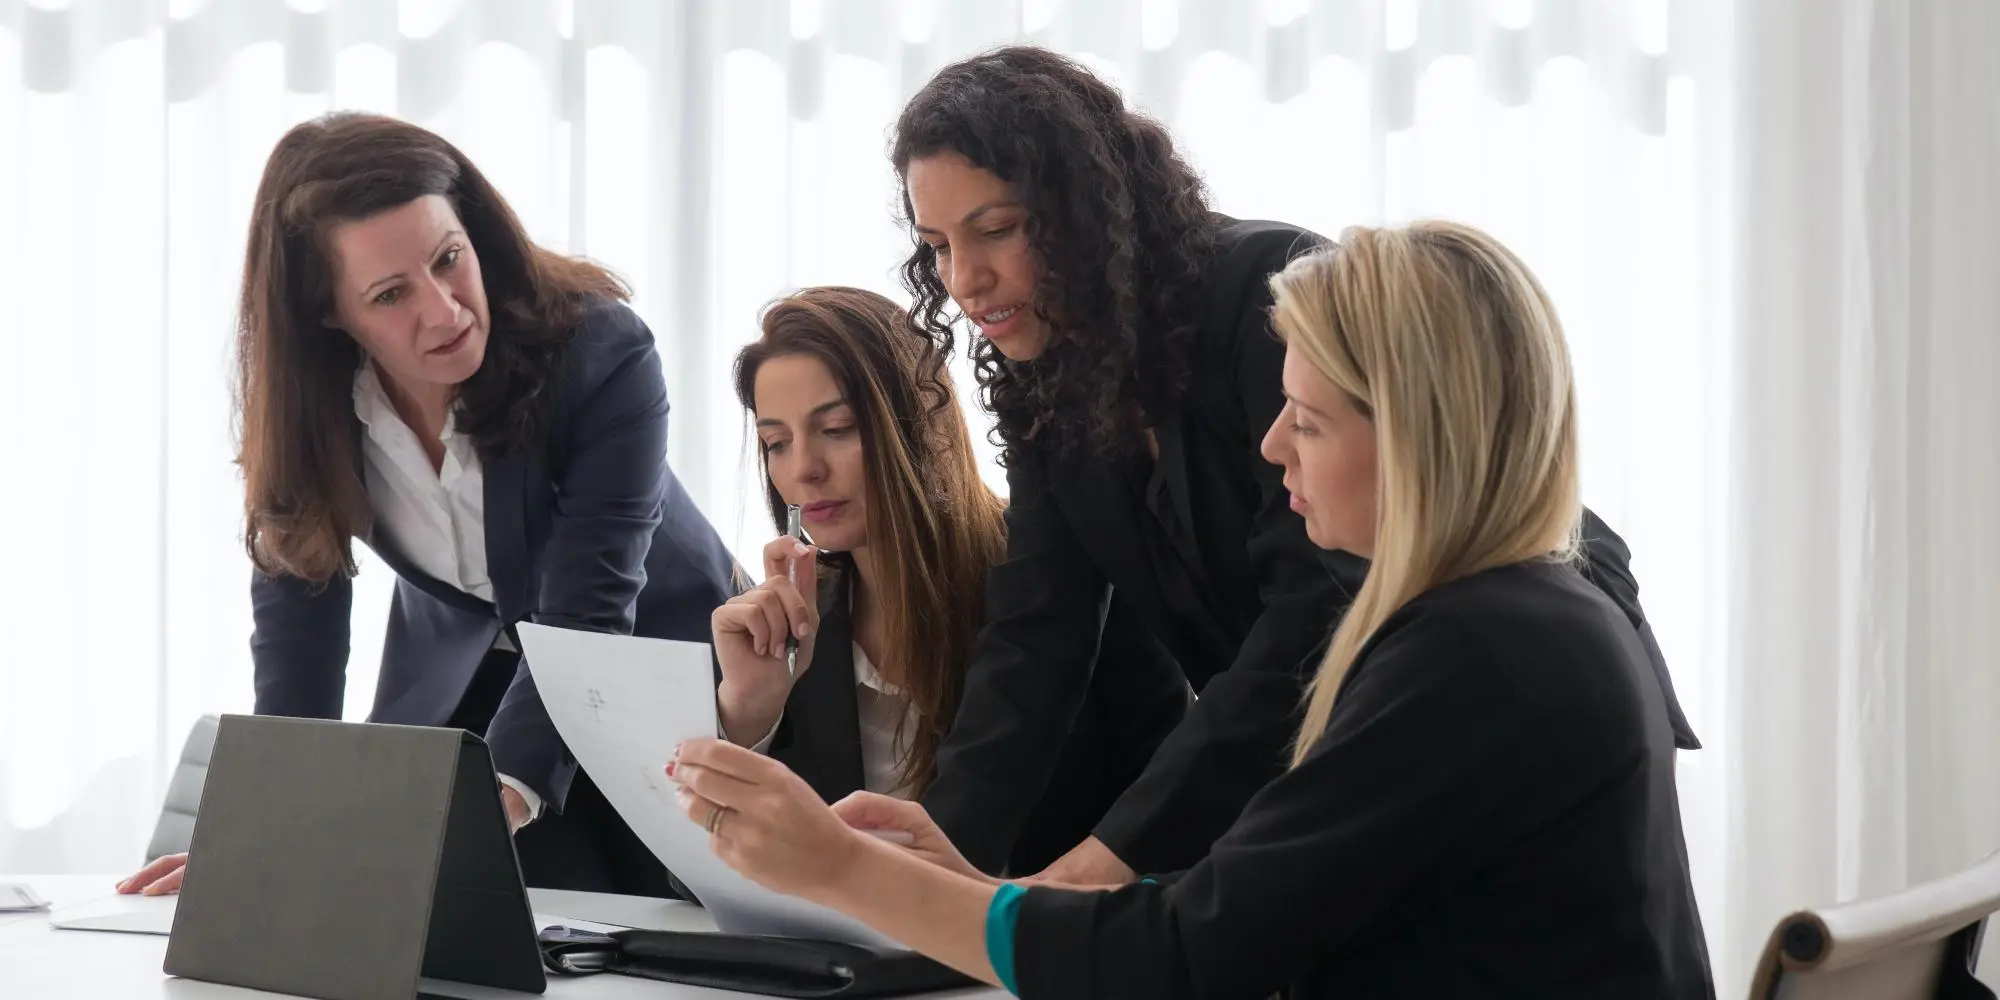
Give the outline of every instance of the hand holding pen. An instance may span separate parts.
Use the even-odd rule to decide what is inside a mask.
[[[797,590],[797,572],[798,553],[803,550],[802,509],[798,504],[787,505],[787,536],[795,542],[794,553],[786,559],[787,579]],[[795,679],[798,673],[798,649],[799,635],[795,629],[786,639],[787,675]]]
[[[816,601],[817,551],[789,534],[772,540],[764,549],[764,583],[717,608],[712,617],[713,646],[722,674],[716,693],[723,737],[746,746],[755,746],[774,728],[794,682],[810,668],[814,641],[820,622]]]

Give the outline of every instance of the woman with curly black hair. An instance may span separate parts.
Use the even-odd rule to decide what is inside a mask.
[[[1101,885],[1189,867],[1230,826],[1252,794],[1282,771],[1305,685],[1330,628],[1360,589],[1367,563],[1348,553],[1315,548],[1275,466],[1259,458],[1259,441],[1287,403],[1280,382],[1283,348],[1269,328],[1270,276],[1325,240],[1295,225],[1231,219],[1211,211],[1203,184],[1160,125],[1127,107],[1118,92],[1069,59],[1036,47],[1007,47],[945,67],[909,101],[896,126],[892,155],[916,243],[903,271],[918,325],[948,347],[959,315],[980,331],[970,350],[985,402],[995,414],[1009,480],[1008,553],[988,581],[988,623],[975,653],[958,714],[923,802],[952,841],[981,869],[996,870],[1045,784],[1086,689],[1108,599],[1114,589],[1183,668],[1200,700],[1090,837],[1042,874],[1052,881]],[[1586,511],[1584,538],[1593,578],[1648,636],[1623,541]],[[1666,687],[1679,744],[1698,746]],[[1649,650],[1663,686],[1669,681],[1656,647]]]

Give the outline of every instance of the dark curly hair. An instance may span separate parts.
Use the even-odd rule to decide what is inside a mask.
[[[976,338],[970,351],[977,379],[1010,464],[1032,440],[1056,452],[1114,453],[1134,446],[1148,419],[1176,403],[1187,382],[1190,346],[1202,308],[1205,269],[1215,251],[1218,217],[1211,213],[1203,180],[1176,151],[1163,125],[1127,107],[1120,94],[1078,63],[1040,47],[1015,45],[976,56],[942,68],[906,105],[895,127],[891,160],[905,182],[901,201],[906,223],[915,224],[906,182],[911,161],[952,151],[1014,186],[1029,214],[1028,237],[1046,266],[1032,306],[1052,334],[1045,352],[1031,363],[1008,362],[990,342]],[[939,275],[935,249],[919,239],[901,271],[913,298],[912,322],[948,351],[954,343],[948,293]]]
[[[267,160],[251,214],[237,329],[239,464],[245,477],[246,546],[259,571],[321,582],[353,573],[352,539],[370,528],[370,509],[361,477],[351,389],[362,351],[351,338],[326,328],[323,318],[332,313],[332,266],[327,234],[339,222],[365,219],[430,194],[449,199],[480,262],[492,328],[480,368],[458,390],[460,425],[487,456],[524,451],[544,438],[551,413],[551,387],[574,329],[593,303],[628,297],[627,287],[593,262],[560,255],[535,245],[507,203],[465,155],[444,139],[418,126],[383,116],[342,112],[301,123],[282,136]]]

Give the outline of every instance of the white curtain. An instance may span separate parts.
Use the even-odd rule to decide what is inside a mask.
[[[1728,366],[1712,376],[1730,383],[1721,575],[1729,596],[1725,628],[1713,636],[1701,668],[1724,713],[1715,755],[1700,754],[1720,796],[1701,812],[1721,821],[1723,906],[1709,909],[1711,943],[1727,970],[1745,972],[1776,917],[1794,907],[1883,894],[1960,867],[2000,848],[2000,394],[2000,10],[2000,4],[1954,0],[1819,0],[1794,4],[1744,3],[1740,12],[1728,238],[1712,245],[1718,272],[1730,277]],[[1988,947],[1987,980],[2000,985],[2000,949]]]
[[[1225,210],[1319,229],[1447,215],[1487,227],[1522,252],[1551,288],[1572,338],[1585,410],[1586,500],[1626,536],[1685,705],[1710,749],[1683,757],[1684,811],[1724,995],[1740,994],[1745,955],[1784,908],[1896,886],[2000,844],[1993,662],[2000,485],[1995,476],[1996,268],[1993,5],[1982,0],[977,0],[0,0],[0,296],[8,391],[0,394],[0,512],[10,555],[0,592],[0,871],[121,871],[136,861],[183,733],[195,715],[250,707],[246,582],[228,406],[232,310],[249,201],[268,148],[290,124],[334,107],[387,111],[436,129],[468,151],[542,241],[603,260],[629,278],[660,343],[674,408],[670,461],[727,540],[747,555],[766,537],[727,367],[766,301],[802,284],[854,283],[904,298],[894,274],[905,250],[885,144],[898,105],[942,63],[1001,42],[1032,41],[1078,55],[1172,127]],[[366,564],[358,589],[348,717],[366,713],[387,603],[389,573]]]

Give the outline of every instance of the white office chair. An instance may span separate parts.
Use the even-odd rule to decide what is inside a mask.
[[[1974,977],[1987,916],[2000,911],[2000,852],[1966,869],[1885,897],[1796,913],[1780,921],[1766,945],[1751,987],[1750,1000],[1995,1000],[1995,993]]]
[[[204,715],[193,725],[171,778],[161,813],[146,852],[146,863],[168,854],[185,853],[188,849],[215,739],[219,720],[215,715]]]

